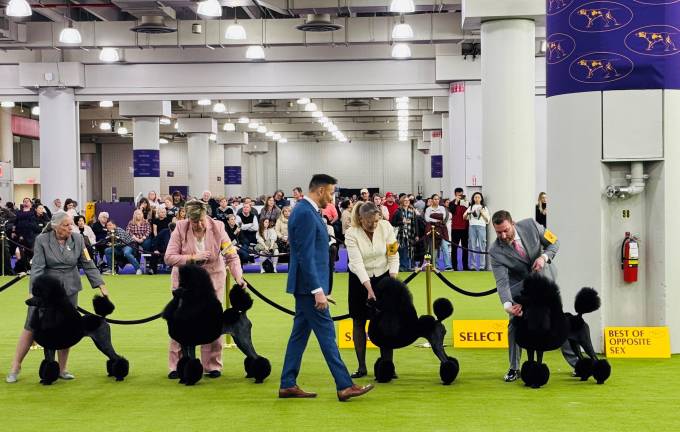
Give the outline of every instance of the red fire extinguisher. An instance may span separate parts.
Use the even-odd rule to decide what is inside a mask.
[[[624,281],[629,283],[636,282],[638,279],[639,253],[638,240],[635,236],[631,236],[630,232],[626,232],[621,249],[621,259]]]

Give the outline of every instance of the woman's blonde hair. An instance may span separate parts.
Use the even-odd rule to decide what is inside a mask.
[[[537,203],[540,207],[542,203],[542,198],[547,195],[546,192],[540,192],[538,196]]]
[[[206,206],[202,201],[198,200],[192,199],[185,204],[186,216],[189,219],[193,221],[197,221],[207,214],[207,210]]]
[[[373,202],[366,202],[358,201],[354,206],[352,213],[352,227],[361,227],[361,220],[376,215],[382,216],[381,212]]]

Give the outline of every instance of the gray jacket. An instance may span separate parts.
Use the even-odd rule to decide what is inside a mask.
[[[80,234],[70,236],[63,247],[58,242],[54,231],[48,231],[37,236],[34,245],[34,255],[31,267],[31,281],[41,275],[46,274],[53,276],[62,281],[67,295],[71,296],[82,290],[80,274],[77,265],[80,264],[83,268],[91,286],[95,288],[105,284],[99,271],[84,247],[84,241]]]
[[[510,302],[514,303],[513,297],[519,294],[522,286],[521,282],[531,273],[534,261],[543,254],[547,255],[548,261],[543,270],[543,275],[553,280],[556,280],[556,268],[551,264],[559,248],[559,240],[552,244],[544,237],[545,229],[542,225],[537,224],[533,219],[525,219],[515,223],[515,227],[528,256],[526,259],[522,258],[512,245],[507,244],[498,239],[493,243],[489,250],[490,263],[496,282],[501,303]]]

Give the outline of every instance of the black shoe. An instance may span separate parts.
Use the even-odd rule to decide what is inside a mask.
[[[176,371],[170,371],[168,374],[168,379],[175,380],[175,379],[179,379],[178,372]]]
[[[365,370],[360,369],[351,374],[351,378],[355,379],[357,378],[361,378],[367,375],[367,371]]]
[[[219,378],[221,375],[221,371],[217,370],[213,370],[205,374],[207,377],[212,378]]]
[[[520,370],[510,369],[504,377],[504,381],[507,382],[512,382],[516,381],[519,377],[519,371]]]

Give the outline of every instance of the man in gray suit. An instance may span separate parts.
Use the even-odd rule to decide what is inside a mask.
[[[84,241],[81,233],[72,233],[73,218],[62,210],[53,215],[51,222],[42,234],[37,236],[34,245],[34,255],[31,268],[31,282],[41,275],[46,274],[57,278],[62,281],[67,296],[70,303],[77,307],[78,292],[82,290],[81,279],[78,266],[82,267],[91,286],[100,290],[102,295],[108,295],[108,291],[98,270],[84,245]],[[33,334],[30,324],[33,313],[37,313],[35,306],[29,306],[27,318],[17,346],[11,369],[6,379],[6,383],[14,383],[18,380],[21,364],[33,341]],[[58,351],[61,379],[69,380],[75,377],[66,370],[68,355],[68,349]]]
[[[554,234],[531,219],[525,219],[514,223],[509,212],[502,209],[493,215],[492,220],[497,236],[496,240],[489,249],[489,255],[492,269],[496,282],[499,296],[505,310],[511,318],[522,314],[522,305],[514,302],[514,297],[520,293],[523,280],[533,272],[539,272],[552,280],[556,280],[556,270],[552,262],[559,249],[559,242]],[[521,349],[515,342],[515,329],[510,321],[508,328],[508,334],[510,369],[504,377],[505,382],[511,382],[519,379],[519,369],[521,354]],[[577,359],[566,341],[562,348],[562,353],[570,365],[574,366]]]

